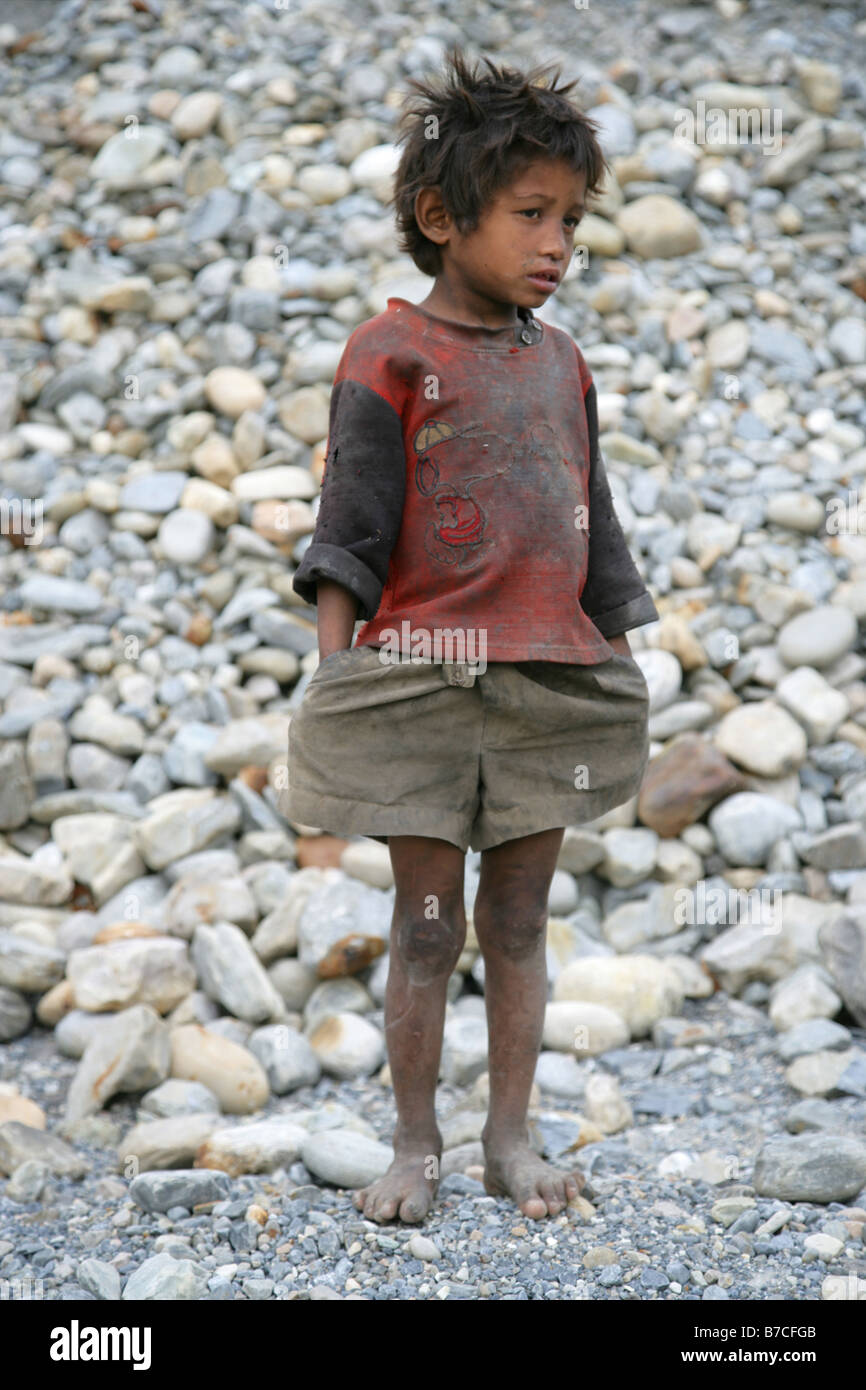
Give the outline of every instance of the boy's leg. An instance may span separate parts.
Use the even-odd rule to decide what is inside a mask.
[[[485,960],[485,993],[489,1032],[490,1111],[482,1136],[486,1158],[485,1187],[494,1195],[511,1195],[525,1216],[535,1219],[557,1214],[580,1190],[583,1176],[550,1167],[529,1146],[526,1121],[529,1098],[542,1037],[547,988],[545,949],[548,893],[565,830],[553,829],[506,842],[482,853],[479,887],[473,914],[475,930]]]
[[[450,842],[429,837],[388,836],[396,891],[385,1002],[385,1033],[398,1117],[394,1135],[395,1158],[386,1175],[355,1195],[355,1203],[369,1219],[385,1222],[398,1215],[405,1222],[421,1222],[432,1204],[436,1192],[442,1141],[435,1114],[435,1095],[440,1063],[447,985],[465,942],[466,922],[463,893],[464,853]]]

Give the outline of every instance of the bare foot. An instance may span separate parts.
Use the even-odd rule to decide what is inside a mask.
[[[496,1150],[485,1149],[486,1164],[484,1179],[485,1190],[491,1195],[512,1197],[525,1217],[538,1220],[550,1215],[556,1215],[565,1208],[568,1202],[579,1194],[586,1178],[578,1169],[568,1172],[551,1166],[543,1161],[525,1141],[517,1141]]]
[[[425,1176],[432,1169],[438,1174],[438,1153],[413,1151],[396,1154],[386,1174],[367,1187],[356,1192],[353,1201],[367,1219],[383,1223],[393,1220],[398,1214],[401,1221],[412,1225],[422,1221],[432,1206],[438,1187],[438,1178]]]

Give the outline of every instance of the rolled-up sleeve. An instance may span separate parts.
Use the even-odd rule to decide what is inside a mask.
[[[317,583],[322,579],[337,582],[357,598],[361,617],[372,620],[378,608],[389,568],[390,557],[399,534],[405,495],[405,458],[401,418],[392,405],[365,384],[346,378],[336,383],[331,394],[328,444],[315,532],[292,579],[293,590],[309,603],[317,603]]]
[[[616,636],[636,627],[659,619],[657,609],[632,557],[616,513],[599,445],[598,414],[595,384],[590,384],[584,397],[587,417],[590,455],[589,492],[588,500],[589,534],[587,576],[581,596],[581,608],[605,638]]]

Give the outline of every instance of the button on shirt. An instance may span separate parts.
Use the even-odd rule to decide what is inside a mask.
[[[595,386],[581,353],[569,335],[518,309],[518,325],[487,329],[441,319],[401,298],[392,297],[386,310],[351,333],[335,376],[320,505],[314,535],[293,578],[293,590],[313,604],[319,579],[336,581],[355,596],[364,620],[355,645],[371,644],[418,655],[442,632],[465,633],[466,653],[495,661],[544,660],[584,664],[604,662],[614,653],[606,638],[659,618],[616,517],[599,447]]]

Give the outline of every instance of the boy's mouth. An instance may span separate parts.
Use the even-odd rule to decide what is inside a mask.
[[[554,270],[543,270],[532,273],[526,277],[536,288],[544,291],[549,292],[556,288],[559,282],[559,273]]]

